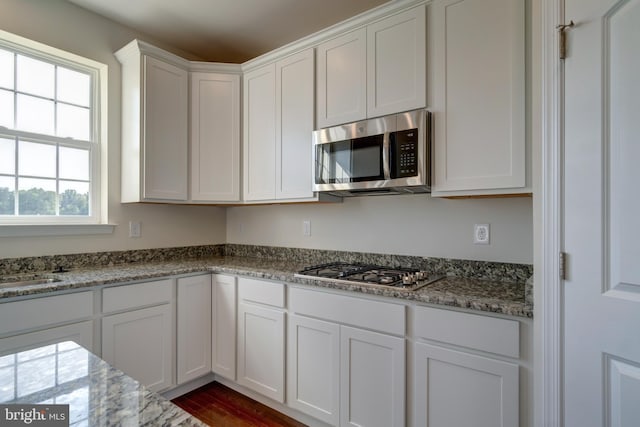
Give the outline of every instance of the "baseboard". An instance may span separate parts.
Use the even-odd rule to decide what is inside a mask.
[[[215,374],[211,373],[204,376],[198,378],[187,383],[181,385],[169,390],[160,393],[162,396],[169,400],[175,399],[176,398],[187,393],[205,385],[215,380],[216,379]]]

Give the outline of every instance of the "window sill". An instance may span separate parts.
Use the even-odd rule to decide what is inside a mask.
[[[54,225],[0,225],[0,237],[27,237],[50,236],[94,235],[112,234],[115,228],[115,224],[56,224]]]

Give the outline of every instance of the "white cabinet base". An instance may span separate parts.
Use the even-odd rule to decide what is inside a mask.
[[[338,324],[290,314],[288,318],[287,363],[287,403],[291,407],[332,425],[338,425],[339,419],[340,329]]]
[[[173,345],[172,340],[172,311],[170,303],[159,306],[112,315],[104,317],[102,321],[102,358],[113,366],[123,371],[143,384],[152,391],[159,391],[172,386]]]
[[[207,374],[211,372],[211,274],[199,276],[180,278],[177,283],[177,383],[181,384]]]
[[[237,311],[236,304],[237,300],[236,283],[236,278],[233,276],[214,274],[212,282],[212,317],[211,321],[212,327],[212,370],[217,374],[232,380],[236,380],[236,315]]]
[[[284,351],[285,315],[282,311],[242,302],[238,306],[238,383],[279,402],[284,402]]]
[[[401,426],[405,425],[405,339],[349,327],[341,326],[341,365],[340,410],[341,426],[359,426],[376,427]]]
[[[14,336],[6,338],[0,339],[0,355],[24,351],[41,346],[57,343],[64,341],[73,341],[90,351],[93,351],[93,321],[90,320],[72,324]]]
[[[515,364],[457,351],[423,343],[415,343],[415,367],[414,414],[417,427],[449,427],[453,426],[486,427],[517,427],[519,423],[519,367]]]

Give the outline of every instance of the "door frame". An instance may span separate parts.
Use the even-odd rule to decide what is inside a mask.
[[[542,0],[541,62],[542,81],[541,86],[541,108],[542,140],[540,158],[539,197],[534,205],[535,228],[534,245],[535,269],[534,304],[534,371],[534,424],[538,427],[563,427],[563,421],[563,302],[563,281],[560,277],[560,264],[559,255],[563,248],[563,143],[563,100],[563,64],[559,57],[557,25],[564,22],[564,0]]]

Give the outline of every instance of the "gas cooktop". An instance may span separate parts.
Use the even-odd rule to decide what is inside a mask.
[[[353,264],[336,262],[307,267],[295,274],[295,277],[327,281],[350,284],[361,284],[386,287],[407,290],[414,290],[433,282],[444,276],[429,276],[426,272],[411,268],[390,267],[365,264]]]

